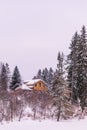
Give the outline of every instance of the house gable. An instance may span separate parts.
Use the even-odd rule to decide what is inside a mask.
[[[36,80],[31,80],[27,82],[24,82],[28,87],[33,89],[34,90],[48,90],[46,83],[42,80],[40,79],[34,79]]]
[[[38,81],[38,82],[34,84],[34,90],[47,90],[47,87],[45,83],[41,81]]]

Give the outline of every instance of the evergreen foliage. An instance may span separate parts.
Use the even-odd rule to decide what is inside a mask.
[[[10,72],[9,67],[7,63],[6,64],[2,64],[1,69],[0,79],[0,83],[2,90],[6,90],[5,91],[9,88],[10,78],[10,74],[9,76]]]
[[[71,52],[70,53],[68,56],[68,65],[69,63],[68,70],[68,78],[69,86],[71,90],[72,93],[71,94],[72,103],[75,102],[77,102],[78,96],[77,90],[78,92],[77,87],[77,61],[78,53],[78,49],[80,38],[80,36],[76,33],[78,32],[76,32],[72,40],[70,47]]]
[[[57,117],[57,121],[59,121],[60,118],[68,118],[69,114],[73,113],[72,109],[71,108],[72,106],[69,101],[70,93],[69,89],[68,88],[65,80],[63,74],[64,76],[64,69],[63,71],[64,63],[64,57],[63,53],[61,54],[60,55],[60,51],[58,54],[58,58],[57,61],[58,59],[57,69],[55,75],[55,77],[53,83],[53,90],[52,88],[53,94],[52,93],[53,97],[53,98],[55,109],[56,107],[55,112]]]
[[[39,69],[37,75],[33,77],[35,78],[32,79],[41,79],[47,83],[49,85],[47,86],[52,86],[52,82],[54,77],[54,72],[51,66],[49,69],[45,68],[43,70]]]
[[[48,73],[48,83],[52,88],[52,85],[54,77],[54,72],[52,68],[53,67],[50,67]]]
[[[85,26],[83,26],[81,32],[80,42],[79,45],[78,50],[77,65],[77,77],[78,75],[77,82],[78,92],[78,96],[79,96],[82,109],[82,111],[87,104],[87,39],[85,38],[87,38]]]
[[[75,35],[72,41],[70,48],[71,51],[68,57],[68,65],[69,63],[68,70],[68,76],[69,86],[71,87],[72,95],[71,93],[72,102],[76,102],[78,99],[79,97],[80,101],[80,102],[82,109],[83,110],[87,103],[87,95],[86,97],[87,93],[86,95],[87,91],[87,41],[86,36],[87,38],[85,26],[83,26],[81,31],[81,35],[78,35],[76,32]]]
[[[42,79],[42,74],[41,69],[39,69],[37,75],[32,78],[34,79]]]
[[[14,90],[15,88],[19,87],[22,83],[22,82],[19,70],[17,66],[16,66],[13,72],[12,79],[10,87],[10,89]]]

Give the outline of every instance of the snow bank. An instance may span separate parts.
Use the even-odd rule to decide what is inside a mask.
[[[47,121],[49,120],[40,122],[39,121],[25,120],[23,122],[23,120],[20,122],[14,121],[16,122],[12,122],[8,124],[5,124],[7,123],[1,125],[0,123],[0,130],[87,130],[87,118],[82,120],[77,120],[67,121],[61,122]]]

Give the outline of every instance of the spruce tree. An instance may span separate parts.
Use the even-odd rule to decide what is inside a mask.
[[[9,89],[10,85],[11,79],[10,69],[8,63],[6,63],[6,65],[4,66],[6,66],[7,78],[7,87],[8,85],[7,89]]]
[[[2,65],[0,78],[0,83],[2,90],[5,90],[5,92],[8,88],[8,84],[9,80],[8,77],[8,73],[7,66],[3,64]]]
[[[68,78],[69,86],[71,87],[72,95],[71,93],[72,101],[75,102],[79,97],[80,103],[82,110],[82,112],[84,108],[87,104],[87,41],[86,37],[87,38],[85,26],[83,26],[81,31],[81,35],[79,35],[76,33],[72,41],[72,43],[70,47],[71,51],[68,57],[68,64],[69,62],[68,71]]]
[[[42,74],[42,78],[47,84],[48,82],[48,69],[46,67],[45,69],[43,69]]]
[[[77,84],[78,94],[80,101],[81,106],[82,108],[82,112],[84,108],[87,104],[87,38],[86,40],[87,36],[85,26],[83,26],[81,32],[80,41],[78,49],[77,65],[77,78],[78,76],[77,80]]]
[[[35,75],[33,79],[42,79],[42,74],[41,69],[39,69],[37,74],[36,77]]]
[[[64,68],[63,70],[64,66],[64,56],[62,52],[62,54],[58,53],[58,61],[57,68],[54,79],[53,83],[53,87],[52,89],[53,93],[52,94],[55,108],[55,112],[57,117],[57,121],[59,121],[60,118],[68,118],[69,115],[67,114],[70,114],[72,110],[71,108],[72,106],[69,102],[69,95],[70,91],[68,89],[66,82],[64,78]]]
[[[52,68],[51,66],[48,72],[48,82],[49,86],[52,86],[52,84],[54,76],[54,72]]]
[[[41,69],[39,69],[37,76],[38,79],[41,79],[42,75]]]
[[[79,54],[78,55],[78,50],[80,39],[80,37],[77,33],[76,31],[75,35],[74,35],[69,49],[71,50],[69,55],[68,56],[68,60],[67,61],[68,65],[67,70],[68,70],[68,74],[67,78],[68,76],[69,87],[71,90],[71,95],[72,103],[73,103],[77,102],[78,98],[77,82],[77,58]]]
[[[15,90],[15,88],[19,87],[22,83],[22,82],[19,70],[17,66],[16,66],[13,72],[12,79],[10,87],[10,89]]]

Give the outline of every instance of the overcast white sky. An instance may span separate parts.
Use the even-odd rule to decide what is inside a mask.
[[[0,0],[0,61],[7,62],[13,70],[14,65],[18,65],[21,74],[24,80],[25,79],[31,79],[37,72],[39,68],[50,67],[51,65],[54,69],[56,67],[57,59],[56,61],[58,51],[62,51],[66,54],[68,54],[68,48],[73,35],[76,31],[80,31],[83,25],[87,26],[87,0]]]

